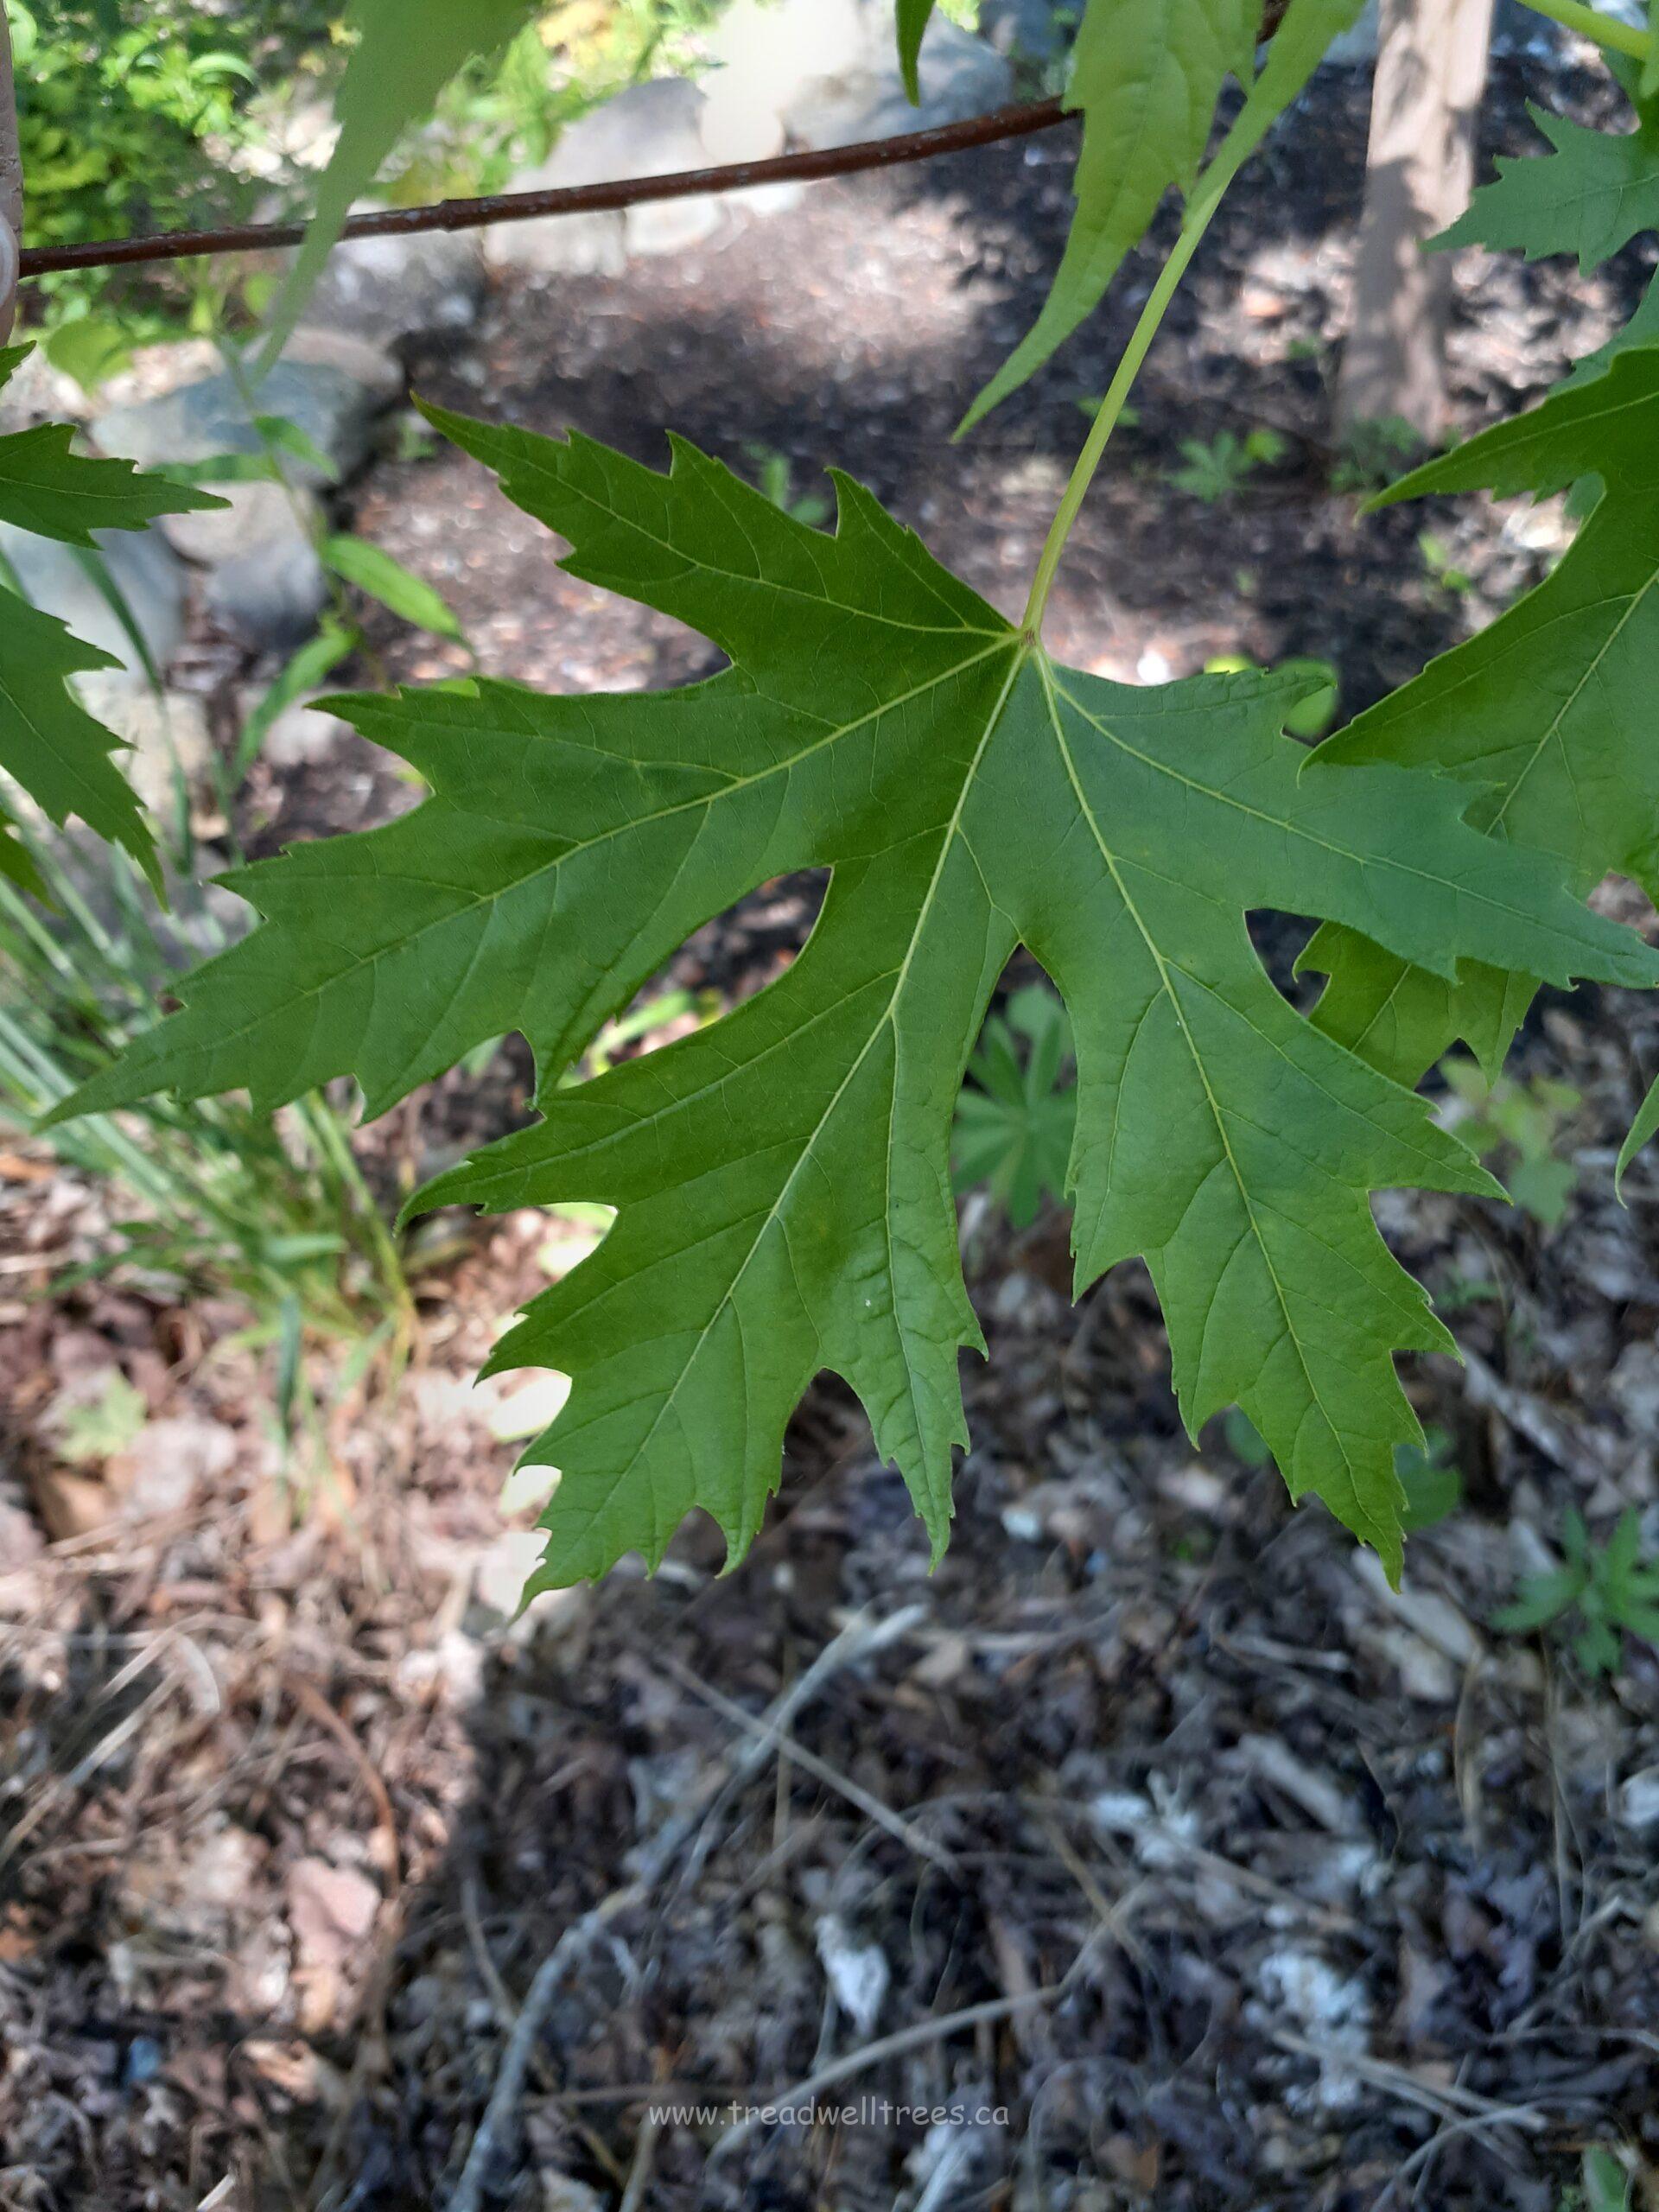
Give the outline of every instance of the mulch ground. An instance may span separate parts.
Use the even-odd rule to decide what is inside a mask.
[[[108,1204],[26,1146],[0,1153],[0,2208],[54,2212],[448,2206],[503,2069],[523,2064],[467,2183],[475,2209],[1205,2212],[1556,2212],[1585,2145],[1617,2145],[1651,2187],[1659,2152],[1659,1653],[1632,1643],[1611,1681],[1591,1681],[1559,1645],[1497,1636],[1491,1618],[1577,1504],[1600,1533],[1632,1504],[1659,1551],[1659,1179],[1643,1163],[1616,1205],[1610,1163],[1659,1051],[1652,1011],[1589,992],[1541,1003],[1521,1063],[1577,1090],[1554,1141],[1576,1177],[1559,1228],[1481,1201],[1388,1198],[1382,1225],[1449,1311],[1470,1362],[1414,1361],[1407,1384],[1464,1473],[1465,1510],[1415,1542],[1397,1596],[1317,1507],[1293,1513],[1274,1473],[1179,1432],[1156,1305],[1137,1265],[1070,1307],[1064,1221],[1018,1235],[969,1199],[963,1242],[992,1355],[967,1376],[975,1444],[958,1479],[957,1540],[939,1570],[852,1401],[826,1382],[798,1416],[777,1509],[737,1573],[694,1525],[654,1583],[626,1572],[505,1620],[517,1514],[499,1508],[520,1380],[469,1385],[504,1317],[580,1251],[580,1228],[517,1214],[429,1253],[410,1367],[323,1389],[310,1435],[284,1449],[268,1415],[269,1364],[232,1313],[120,1284],[35,1295],[99,1242]],[[906,176],[821,187],[796,210],[624,276],[498,293],[479,332],[416,365],[433,397],[549,429],[571,423],[652,459],[668,423],[749,470],[782,453],[804,495],[823,461],[845,460],[994,601],[1016,603],[1067,463],[1153,264],[1143,256],[1091,333],[973,441],[950,442],[959,409],[1030,315],[1064,228],[1068,148],[1052,139]],[[1363,87],[1328,77],[1223,226],[1145,380],[1139,422],[1088,511],[1054,607],[1056,645],[1099,671],[1150,681],[1226,653],[1331,658],[1353,708],[1408,675],[1537,575],[1560,537],[1533,514],[1470,503],[1363,520],[1329,485],[1327,387],[1343,316],[1363,142]],[[355,523],[446,591],[490,671],[562,690],[659,686],[711,665],[699,639],[558,574],[555,546],[460,455],[381,460]],[[1610,330],[1643,274],[1633,263],[1599,280],[1471,257],[1461,276],[1453,365],[1467,420],[1516,404]],[[255,775],[244,826],[255,847],[381,817],[410,793],[354,741],[315,766]],[[810,919],[812,884],[773,886],[688,945],[673,980],[731,996],[769,981]],[[481,1083],[452,1077],[364,1155],[433,1163],[522,1109],[524,1064],[508,1049]],[[1180,441],[1262,423],[1285,434],[1283,458],[1218,505],[1169,490]],[[51,1441],[64,1406],[96,1404],[114,1369],[143,1396],[149,1424],[99,1468],[66,1471]],[[393,675],[447,674],[455,663],[388,624],[377,641]],[[1518,145],[1522,70],[1499,64],[1492,133]]]

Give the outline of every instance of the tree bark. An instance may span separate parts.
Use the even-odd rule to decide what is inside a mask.
[[[1427,439],[1437,442],[1447,424],[1446,334],[1452,271],[1447,257],[1424,254],[1422,245],[1466,207],[1472,181],[1476,124],[1487,65],[1494,0],[1382,0],[1364,208],[1357,262],[1352,323],[1338,389],[1337,421],[1344,430],[1363,419],[1402,418]]]
[[[22,224],[22,189],[10,34],[6,21],[3,0],[0,0],[0,343],[9,336],[14,321]]]

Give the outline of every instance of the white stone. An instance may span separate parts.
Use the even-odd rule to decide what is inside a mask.
[[[1363,67],[1376,64],[1379,44],[1379,0],[1368,0],[1354,25],[1334,40],[1327,52],[1326,60],[1339,67]]]
[[[327,474],[289,454],[283,463],[291,482],[312,486],[350,474],[368,454],[375,419],[403,391],[402,372],[382,350],[349,334],[308,327],[296,333],[283,357],[253,391],[245,393],[227,370],[182,385],[157,397],[107,410],[92,423],[92,435],[103,450],[149,467],[206,461],[226,453],[260,454],[266,448],[253,420],[258,415],[281,417],[295,424],[315,446],[327,464]]]
[[[547,163],[513,180],[512,190],[565,189],[614,180],[649,178],[708,165],[699,124],[704,99],[697,86],[682,79],[659,79],[632,86],[565,130]],[[545,218],[492,226],[484,233],[484,252],[492,264],[543,274],[619,274],[629,252],[677,251],[708,235],[719,220],[717,202],[702,194],[697,199],[639,209]]]
[[[267,728],[260,749],[261,757],[272,766],[284,771],[318,765],[328,760],[351,733],[349,726],[335,715],[319,710],[310,701],[300,700],[283,709]],[[258,702],[259,693],[251,691],[244,704],[250,713]]]
[[[1618,1805],[1619,1818],[1629,1826],[1644,1831],[1659,1826],[1659,1767],[1654,1767],[1629,1777],[1619,1789]]]
[[[817,150],[959,122],[1007,104],[1014,91],[1014,74],[1008,61],[988,45],[936,13],[923,42],[919,61],[919,105],[911,105],[899,69],[895,48],[883,47],[881,60],[868,57],[861,67],[810,81],[781,111],[788,137],[803,147]]]
[[[222,507],[162,517],[161,526],[171,546],[184,558],[200,566],[212,566],[245,554],[253,544],[271,544],[296,536],[309,537],[306,526],[318,513],[316,500],[297,487],[291,491],[269,480],[213,486],[214,493],[226,502]]]
[[[75,678],[75,690],[87,712],[131,748],[117,755],[117,764],[149,811],[170,822],[181,779],[188,793],[198,793],[205,785],[213,755],[205,704],[199,696],[165,690],[158,696],[147,683],[122,669],[89,671]]]
[[[64,621],[77,639],[105,652],[134,675],[143,674],[143,662],[119,617],[69,547],[0,523],[0,550],[16,573],[25,598],[37,608]],[[184,570],[160,530],[154,527],[138,532],[107,531],[95,533],[98,548],[155,664],[164,667],[178,648],[183,636]]]
[[[492,1611],[509,1620],[518,1613],[526,1585],[542,1563],[548,1541],[545,1532],[513,1530],[505,1531],[486,1548],[476,1564],[474,1589],[480,1603]]]
[[[874,2030],[891,1981],[891,1967],[885,1954],[876,1943],[858,1941],[840,1915],[830,1913],[819,1919],[816,1930],[817,1947],[834,1996],[861,2038],[868,2038]]]

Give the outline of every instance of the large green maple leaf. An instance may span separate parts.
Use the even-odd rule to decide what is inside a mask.
[[[74,639],[60,621],[40,613],[0,585],[0,765],[59,825],[75,814],[100,836],[125,847],[159,885],[156,854],[136,798],[111,758],[123,743],[78,706],[67,682],[76,673],[116,664],[110,656]],[[217,496],[140,474],[126,461],[90,459],[72,452],[73,429],[66,424],[48,424],[0,436],[0,521],[73,545],[93,547],[95,530],[139,530],[160,514],[223,505]],[[28,854],[10,833],[10,818],[0,806],[0,870],[38,893],[42,889]],[[31,349],[25,346],[0,349],[0,388],[4,385]]]
[[[1479,243],[1494,251],[1519,251],[1529,261],[1560,254],[1574,254],[1586,273],[1659,221],[1659,105],[1643,99],[1635,130],[1624,134],[1588,128],[1529,105],[1530,117],[1554,148],[1552,154],[1497,159],[1497,180],[1478,189],[1466,213],[1433,243],[1440,248],[1455,249]]]
[[[1242,1402],[1299,1494],[1315,1490],[1393,1566],[1401,1543],[1393,1446],[1416,1432],[1389,1354],[1449,1341],[1376,1231],[1366,1194],[1386,1185],[1490,1190],[1483,1171],[1418,1101],[1315,1031],[1274,988],[1250,946],[1246,912],[1271,906],[1338,918],[1443,974],[1459,957],[1525,957],[1542,972],[1648,982],[1659,958],[1569,897],[1551,866],[1466,830],[1450,785],[1394,770],[1327,768],[1281,734],[1299,683],[1233,675],[1141,691],[1055,667],[844,476],[835,536],[812,531],[683,442],[665,477],[594,444],[479,425],[434,411],[438,426],[501,472],[508,495],[571,541],[570,571],[691,624],[733,664],[708,682],[667,694],[546,698],[496,682],[340,702],[358,728],[411,763],[435,796],[386,829],[314,844],[228,879],[269,919],[181,987],[186,1003],[64,1109],[111,1109],[168,1085],[193,1096],[245,1085],[264,1105],[350,1072],[377,1111],[503,1029],[522,1029],[538,1056],[542,1121],[430,1185],[421,1202],[514,1205],[580,1197],[620,1209],[600,1251],[531,1308],[493,1364],[552,1363],[575,1378],[568,1410],[528,1456],[559,1466],[544,1582],[598,1574],[631,1547],[656,1559],[688,1510],[706,1506],[741,1554],[779,1477],[785,1421],[823,1367],[852,1382],[938,1544],[949,1523],[951,1450],[964,1440],[957,1351],[981,1339],[960,1276],[949,1164],[952,1112],[966,1060],[1001,969],[1022,940],[1061,987],[1076,1030],[1079,1118],[1072,1164],[1078,1283],[1141,1252],[1162,1296],[1187,1421]],[[779,872],[817,865],[834,873],[806,950],[779,982],[698,1035],[570,1090],[558,1078],[594,1033],[701,924]]]
[[[1470,822],[1494,836],[1555,856],[1581,891],[1617,870],[1659,895],[1659,750],[1652,742],[1652,671],[1659,648],[1659,346],[1630,345],[1608,358],[1602,373],[1564,384],[1527,415],[1494,428],[1408,476],[1382,499],[1485,488],[1503,494],[1556,492],[1592,475],[1605,486],[1594,510],[1551,576],[1485,630],[1450,652],[1319,748],[1330,762],[1388,762],[1437,771],[1472,787]],[[1500,964],[1468,964],[1453,985],[1342,929],[1318,931],[1303,963],[1332,976],[1315,1017],[1322,1027],[1396,1078],[1412,1084],[1460,1035],[1490,1066],[1501,1060],[1537,986],[1518,955]]]

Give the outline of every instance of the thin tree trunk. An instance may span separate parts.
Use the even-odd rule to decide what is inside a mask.
[[[1475,130],[1487,64],[1494,0],[1383,0],[1368,163],[1367,191],[1356,273],[1353,320],[1338,386],[1337,412],[1340,429],[1368,418],[1402,417],[1430,441],[1440,438],[1447,423],[1446,334],[1451,283],[1449,259],[1421,251],[1424,242],[1455,219],[1467,205],[1472,180]]]
[[[9,336],[14,319],[22,219],[22,183],[15,101],[11,49],[3,3],[0,0],[0,343]]]

